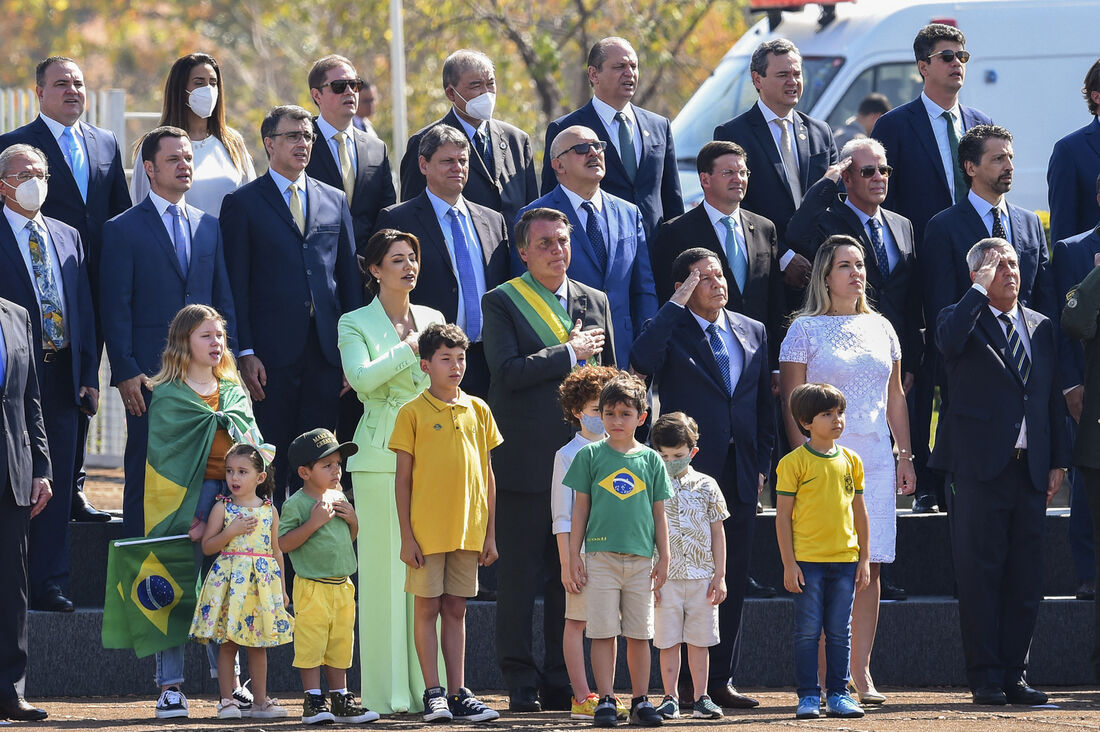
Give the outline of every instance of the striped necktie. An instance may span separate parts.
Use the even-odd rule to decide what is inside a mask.
[[[729,354],[718,332],[718,328],[716,323],[711,323],[706,329],[710,345],[713,352],[728,395],[733,393],[730,370],[731,364]]]
[[[1010,359],[1015,366],[1022,379],[1026,384],[1030,371],[1031,363],[1019,334],[1015,328],[1011,318],[1005,312],[997,317],[1005,327]]]

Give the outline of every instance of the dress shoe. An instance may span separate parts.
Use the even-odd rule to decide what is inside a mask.
[[[776,597],[777,593],[776,588],[758,583],[753,577],[749,576],[746,585],[745,596],[751,598],[764,599]]]
[[[4,718],[16,721],[40,721],[46,719],[48,715],[46,711],[35,707],[30,704],[22,697],[16,697],[0,700],[0,718]]]
[[[1076,590],[1076,599],[1080,600],[1091,601],[1095,601],[1095,593],[1096,585],[1095,580],[1089,580],[1081,583]]]
[[[881,579],[880,599],[892,601],[905,601],[908,597],[906,590],[894,585],[886,579]]]
[[[937,513],[937,507],[934,495],[921,495],[914,499],[912,507],[912,512],[917,514],[930,513]]]
[[[972,691],[973,703],[981,705],[1004,706],[1007,702],[1006,695],[1000,688],[994,687],[982,687]]]
[[[531,687],[523,687],[509,692],[509,711],[516,712],[538,712],[543,709],[538,699],[537,689]]]
[[[111,521],[112,517],[109,513],[96,509],[88,500],[83,491],[76,491],[73,496],[71,508],[71,520],[75,522],[80,522],[99,523]]]
[[[753,698],[740,694],[732,685],[726,684],[724,685],[712,685],[708,687],[708,694],[713,702],[724,708],[747,709],[759,706],[759,701]]]
[[[1048,700],[1048,695],[1031,687],[1025,681],[1021,680],[1014,684],[1004,689],[1004,696],[1008,703],[1016,705],[1034,706],[1046,704]]]
[[[571,711],[573,699],[572,688],[569,686],[561,687],[545,687],[539,690],[538,695],[538,699],[542,709],[548,711]]]
[[[486,589],[479,588],[478,592],[475,598],[476,601],[487,602],[496,602],[498,597],[496,590]]]
[[[74,606],[72,602],[62,594],[60,590],[56,588],[49,588],[42,594],[30,602],[30,609],[37,611],[69,613],[74,611]]]

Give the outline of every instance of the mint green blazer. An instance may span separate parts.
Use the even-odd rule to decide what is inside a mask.
[[[364,406],[364,414],[355,432],[354,441],[359,447],[359,452],[348,460],[347,469],[352,472],[395,472],[396,456],[387,447],[399,408],[427,388],[430,379],[419,367],[419,358],[410,347],[399,339],[379,300],[375,299],[368,305],[343,315],[338,322],[338,344],[344,373],[348,382]],[[429,307],[410,305],[415,329],[420,332],[433,323],[446,323],[443,314]]]

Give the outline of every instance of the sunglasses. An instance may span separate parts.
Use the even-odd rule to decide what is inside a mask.
[[[579,155],[587,155],[591,149],[597,153],[601,153],[606,149],[607,143],[603,141],[596,141],[594,142],[585,142],[574,145],[561,152],[557,157],[561,157],[571,151]]]
[[[310,143],[316,139],[316,135],[313,132],[296,130],[286,132],[269,134],[268,137],[274,138],[281,137],[285,137],[292,143],[298,143],[304,140],[305,142]]]
[[[877,166],[869,165],[859,168],[859,173],[862,178],[868,179],[873,177],[876,172],[887,178],[891,175],[893,168],[888,165]]]
[[[969,52],[964,50],[956,51],[948,49],[937,53],[931,54],[927,58],[930,62],[933,57],[940,57],[946,63],[953,63],[956,58],[963,64],[967,63],[972,55]]]
[[[360,77],[355,79],[345,79],[333,80],[320,85],[319,89],[328,85],[335,94],[342,94],[350,87],[353,91],[358,92],[364,87],[366,82]]]

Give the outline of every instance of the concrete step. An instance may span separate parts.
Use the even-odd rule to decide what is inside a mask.
[[[953,574],[948,536],[947,516],[941,513],[915,515],[907,511],[898,511],[897,561],[887,570],[892,583],[907,590],[913,596],[953,595]],[[108,541],[121,538],[121,520],[103,524],[70,524],[72,568],[69,596],[78,607],[101,608],[103,604]],[[1069,554],[1068,533],[1068,509],[1051,509],[1046,516],[1046,539],[1044,547],[1044,594],[1058,596],[1073,595],[1077,584]],[[757,516],[752,563],[752,574],[757,580],[775,587],[782,587],[782,568],[775,536],[775,515],[773,510]]]
[[[26,692],[29,697],[155,694],[153,657],[137,660],[131,651],[104,650],[100,644],[102,610],[82,609],[73,614],[31,613],[29,638],[30,658]],[[874,677],[880,687],[964,686],[965,682],[957,603],[948,597],[924,597],[903,602],[883,602],[872,666]],[[1038,687],[1093,684],[1090,662],[1094,603],[1064,598],[1048,598],[1042,603],[1031,654],[1030,681]],[[788,687],[793,684],[792,603],[791,599],[747,600],[744,613],[743,646],[735,684],[746,687]],[[470,602],[467,610],[466,685],[475,690],[503,689],[495,652],[495,603]],[[293,648],[289,645],[269,650],[268,662],[269,688],[289,700],[300,692],[299,674],[291,666]],[[215,694],[217,684],[210,678],[203,648],[197,644],[188,645],[185,692]],[[538,604],[533,619],[536,657],[542,657],[542,604]],[[626,689],[625,651],[620,647],[617,686]],[[359,689],[358,653],[349,677],[349,688]],[[652,669],[652,689],[660,688],[659,668],[655,653]]]

